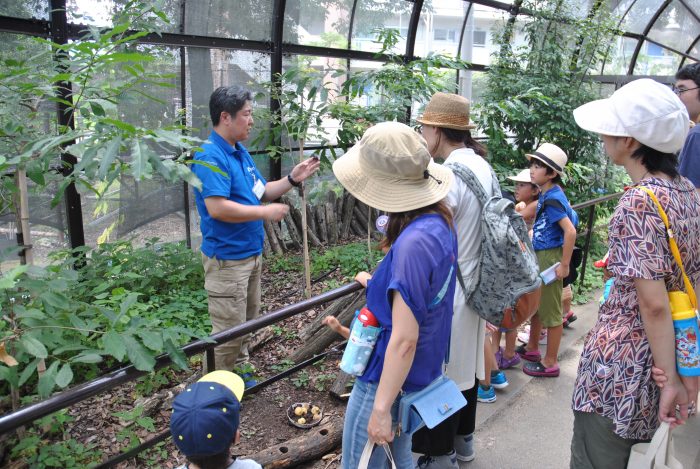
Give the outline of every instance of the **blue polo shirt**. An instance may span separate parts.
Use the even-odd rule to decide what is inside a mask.
[[[696,188],[700,188],[700,123],[691,129],[686,139],[682,150],[679,157],[679,171],[681,175],[690,179]]]
[[[201,250],[206,256],[223,260],[237,260],[261,254],[263,249],[264,231],[262,220],[237,223],[225,222],[213,219],[208,213],[204,201],[206,197],[220,196],[244,205],[258,205],[262,204],[252,190],[258,179],[264,185],[266,181],[259,172],[252,158],[244,146],[239,143],[234,147],[214,131],[212,131],[207,142],[202,145],[203,151],[195,155],[195,160],[205,162],[220,169],[226,175],[218,173],[207,167],[199,164],[192,164],[192,170],[202,183],[202,190],[194,189],[196,205],[200,216],[200,225],[202,236]]]
[[[379,382],[384,364],[384,359],[392,328],[392,296],[394,291],[398,291],[412,312],[419,326],[419,337],[413,362],[402,388],[406,392],[417,391],[429,384],[442,373],[442,365],[446,355],[452,320],[456,273],[457,243],[447,224],[441,216],[436,214],[426,214],[415,219],[400,234],[370,280],[366,292],[367,306],[383,327],[364,374],[356,379],[366,382]],[[433,304],[437,298],[441,299],[437,304]]]
[[[560,186],[556,185],[550,189],[539,197],[537,208],[538,216],[533,225],[533,237],[532,241],[534,250],[538,251],[562,247],[564,243],[564,233],[558,222],[562,219],[568,216],[573,224],[577,216],[573,214],[573,210],[570,205],[568,200]],[[556,200],[561,203],[561,207],[548,205],[540,212],[543,202],[550,199]]]

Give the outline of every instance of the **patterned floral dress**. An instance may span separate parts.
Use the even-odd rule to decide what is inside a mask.
[[[658,409],[660,393],[651,377],[652,353],[643,327],[634,279],[639,278],[655,280],[664,279],[668,290],[682,290],[681,273],[670,252],[665,229],[654,203],[642,190],[632,187],[622,197],[612,217],[609,228],[609,256],[608,267],[616,278],[611,294],[600,310],[597,322],[586,338],[575,384],[572,407],[575,411],[594,412],[613,420],[615,433],[626,439],[650,439],[658,425]],[[677,178],[671,181],[650,177],[637,184],[648,187],[654,192],[668,215],[687,273],[695,285],[700,277],[700,199],[693,185],[686,178]]]

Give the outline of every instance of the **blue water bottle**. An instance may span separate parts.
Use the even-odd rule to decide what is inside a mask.
[[[375,316],[364,306],[357,314],[356,318],[353,322],[350,334],[340,365],[341,370],[351,375],[357,376],[361,376],[365,370],[381,329]]]
[[[680,376],[700,376],[700,350],[698,339],[700,332],[696,310],[692,306],[689,296],[685,293],[680,291],[669,292],[669,297],[675,333],[677,369]]]

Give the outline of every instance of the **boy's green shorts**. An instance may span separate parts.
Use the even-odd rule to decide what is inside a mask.
[[[543,285],[542,288],[541,302],[537,314],[544,328],[545,327],[555,327],[562,324],[562,299],[563,279],[558,279],[548,285]],[[543,271],[556,263],[561,261],[563,252],[562,247],[545,250],[536,251],[536,255],[538,260],[540,271]]]

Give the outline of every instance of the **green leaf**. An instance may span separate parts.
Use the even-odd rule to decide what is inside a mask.
[[[20,375],[17,384],[16,382],[17,387],[21,386],[33,375],[37,368],[37,366],[41,359],[35,359],[30,362],[27,365],[22,371]]]
[[[151,371],[155,365],[155,361],[154,354],[148,351],[136,338],[129,334],[125,334],[122,336],[126,349],[128,358],[137,369],[143,371]]]
[[[116,359],[121,362],[126,354],[126,349],[121,336],[117,332],[113,331],[109,331],[104,334],[102,338],[105,352],[112,356]]]
[[[41,359],[48,357],[48,352],[45,346],[39,340],[32,336],[27,334],[23,334],[19,342],[24,348],[27,353]]]
[[[102,180],[106,179],[109,170],[113,162],[117,158],[122,142],[121,136],[111,140],[108,145],[105,149],[103,153],[98,172],[98,178]]]
[[[70,302],[66,296],[61,293],[54,292],[50,291],[45,291],[38,296],[46,303],[58,309],[62,309],[65,310],[70,309]]]
[[[189,369],[187,360],[186,356],[182,350],[174,344],[172,340],[168,339],[164,342],[165,351],[169,354],[171,359],[178,369],[185,370]]]
[[[60,370],[58,372],[55,379],[56,384],[60,387],[64,388],[70,384],[73,379],[73,372],[71,368],[69,363],[64,363]]]
[[[163,341],[162,334],[157,332],[149,331],[137,331],[136,333],[142,340],[144,345],[150,349],[156,352],[161,352],[163,349]]]
[[[94,353],[89,353],[78,355],[72,358],[70,362],[77,363],[85,363],[90,364],[99,363],[103,360],[101,355]]]
[[[149,153],[147,145],[142,143],[138,137],[132,141],[131,152],[132,160],[130,164],[131,172],[135,179],[139,181],[145,178],[150,173],[149,168],[149,158],[148,153]]]
[[[98,103],[93,101],[92,100],[89,104],[92,112],[94,115],[102,117],[105,116],[105,111],[103,107]]]
[[[40,396],[44,397],[48,397],[54,388],[56,384],[56,380],[57,370],[59,365],[59,361],[55,359],[48,368],[42,375],[39,379],[38,386],[38,391]]]
[[[154,420],[150,417],[141,417],[136,419],[136,423],[145,429],[150,432],[155,432]]]

